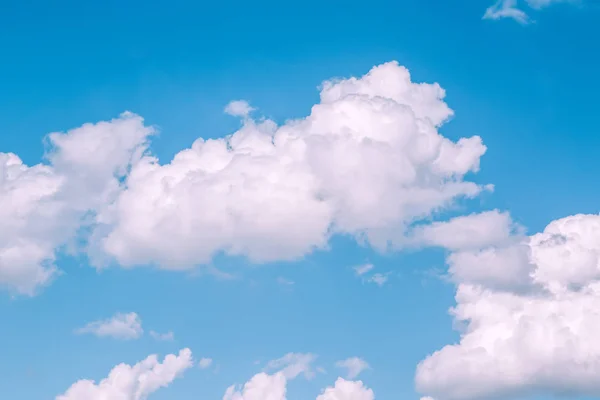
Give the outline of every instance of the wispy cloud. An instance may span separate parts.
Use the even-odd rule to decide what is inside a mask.
[[[370,263],[368,263],[354,267],[354,270],[357,276],[362,276],[371,271],[374,267],[374,265]]]
[[[368,282],[376,284],[381,287],[382,286],[388,281],[388,278],[390,273],[389,272],[384,274],[380,273],[376,273],[372,275],[372,276],[368,278]]]
[[[209,368],[212,364],[213,362],[212,358],[208,358],[204,357],[199,360],[198,365],[200,369],[205,369]]]
[[[518,22],[522,24],[528,24],[530,20],[529,16],[523,11],[517,7],[517,0],[499,0],[487,9],[482,19],[487,19],[496,20],[506,18],[511,18]]]
[[[364,360],[358,357],[352,357],[347,359],[336,362],[336,367],[343,368],[347,370],[347,379],[354,379],[359,376],[361,372],[370,368],[369,364]]]
[[[282,357],[268,362],[266,368],[268,370],[275,370],[282,373],[287,379],[292,379],[303,373],[306,379],[311,379],[316,375],[312,367],[312,363],[317,359],[316,355],[309,353],[288,353]]]
[[[497,20],[507,18],[512,19],[524,25],[534,22],[530,17],[519,5],[519,0],[497,0],[494,4],[487,8],[486,12],[484,14],[483,19]],[[580,0],[524,0],[523,2],[529,7],[535,10],[540,10],[554,4],[563,3],[576,3]]]
[[[118,313],[108,319],[91,322],[87,324],[83,327],[75,330],[75,334],[92,334],[101,337],[111,337],[117,339],[127,340],[140,338],[143,333],[140,317],[134,312],[129,313]]]

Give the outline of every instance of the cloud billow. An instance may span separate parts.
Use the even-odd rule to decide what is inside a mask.
[[[86,253],[95,267],[154,265],[162,269],[182,270],[209,263],[217,253],[243,256],[255,263],[297,259],[317,249],[325,249],[334,234],[350,235],[380,251],[403,246],[407,227],[448,206],[460,198],[476,196],[486,188],[465,179],[468,173],[478,171],[480,158],[486,150],[479,137],[461,138],[456,143],[439,134],[438,128],[453,115],[438,84],[413,83],[407,69],[393,62],[377,66],[361,78],[327,80],[321,87],[320,102],[312,107],[311,115],[279,125],[269,119],[250,119],[251,105],[239,100],[227,111],[242,118],[242,128],[226,138],[206,140],[200,138],[164,165],[149,152],[149,141],[156,131],[135,114],[126,113],[115,119],[49,135],[48,163],[28,167],[14,154],[0,153],[0,218],[5,228],[0,235],[0,284],[22,294],[33,294],[57,276],[56,254],[68,245]]]

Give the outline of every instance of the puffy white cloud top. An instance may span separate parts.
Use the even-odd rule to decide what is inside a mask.
[[[459,250],[449,255],[450,273],[457,284],[456,305],[452,312],[457,322],[464,327],[459,343],[447,346],[431,355],[418,366],[416,380],[418,389],[438,400],[459,400],[480,399],[495,396],[505,398],[535,392],[564,393],[590,395],[600,395],[600,343],[597,339],[600,331],[600,215],[575,215],[551,222],[544,231],[529,237],[517,236],[480,249]],[[505,220],[505,226],[489,225],[490,230],[510,231],[510,219],[498,216],[495,221]],[[484,220],[492,223],[493,218],[473,216],[475,224]],[[477,243],[481,238],[473,237]]]
[[[445,91],[437,84],[412,83],[408,70],[394,62],[378,65],[363,77],[326,81],[322,86],[320,103],[314,105],[309,116],[280,125],[268,119],[254,120],[247,115],[253,108],[241,100],[229,105],[227,112],[244,118],[241,129],[224,139],[196,140],[190,148],[181,151],[165,165],[148,152],[148,141],[155,131],[138,116],[127,112],[112,121],[87,124],[67,132],[50,134],[47,163],[28,167],[14,154],[0,153],[0,284],[20,293],[33,294],[37,288],[48,283],[57,273],[56,252],[66,247],[77,249],[82,244],[96,267],[115,263],[124,267],[150,264],[167,269],[187,269],[209,262],[216,253],[242,255],[255,262],[296,259],[318,248],[325,248],[331,235],[347,234],[380,250],[403,244],[407,227],[462,197],[474,197],[484,188],[465,179],[466,174],[479,169],[479,162],[486,149],[479,137],[462,138],[455,143],[439,134],[437,129],[453,114],[444,101]]]
[[[242,128],[227,138],[212,140],[198,139],[190,148],[179,152],[169,164],[161,164],[152,156],[144,157],[134,165],[127,179],[126,185],[103,218],[104,225],[95,238],[101,252],[123,265],[156,264],[164,268],[186,268],[209,261],[216,252],[245,256],[256,262],[299,258],[314,249],[325,247],[330,236],[337,233],[354,235],[381,249],[400,242],[407,224],[427,216],[462,196],[476,196],[483,188],[462,179],[466,173],[478,170],[480,158],[486,149],[479,137],[464,138],[455,143],[440,135],[436,129],[453,114],[443,100],[444,92],[437,84],[412,84],[408,71],[393,62],[373,68],[365,77],[325,82],[321,94],[321,102],[313,107],[310,116],[278,126],[271,120],[244,120]]]
[[[55,400],[144,400],[159,389],[167,386],[176,378],[193,365],[192,356],[190,349],[182,349],[178,355],[171,354],[166,356],[161,364],[157,357],[153,355],[132,366],[125,364],[118,365],[112,369],[108,376],[97,384],[89,380],[81,380],[73,384],[64,394],[57,396]]]

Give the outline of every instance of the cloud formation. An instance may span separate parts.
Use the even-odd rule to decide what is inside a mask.
[[[365,370],[370,368],[369,364],[364,360],[358,357],[352,357],[347,359],[336,362],[336,367],[343,368],[347,370],[347,376],[346,374],[347,379],[354,379],[359,376],[361,372]]]
[[[76,330],[75,333],[80,334],[92,334],[101,337],[113,337],[111,338],[126,340],[139,338],[143,333],[142,323],[140,317],[134,312],[129,313],[118,313],[108,319],[91,322],[87,324],[83,327]],[[151,335],[156,338],[154,334],[156,333],[151,331]],[[164,339],[161,335],[160,340]]]
[[[287,386],[288,379],[281,371],[271,375],[263,372],[255,375],[239,389],[234,385],[229,387],[224,395],[223,400],[286,400]],[[325,388],[321,394],[317,396],[316,400],[374,400],[374,394],[372,390],[368,388],[360,381],[348,381],[338,377],[334,386]]]
[[[92,222],[89,217],[96,214],[96,221],[101,221],[103,212],[115,200],[123,178],[131,165],[140,159],[154,130],[144,125],[141,117],[127,112],[115,119],[95,124],[87,124],[64,133],[52,133],[47,136],[49,150],[45,157],[48,162],[28,167],[13,153],[0,153],[0,247],[0,284],[17,293],[33,295],[37,288],[48,284],[58,274],[58,268],[54,264],[58,250],[74,243],[75,236],[85,230]]]
[[[498,0],[487,9],[482,19],[489,19],[496,20],[506,18],[512,19],[522,24],[528,24],[532,21],[529,15],[518,6],[518,0]],[[524,2],[531,8],[535,10],[540,10],[551,5],[561,3],[574,3],[578,0],[525,0]]]
[[[198,365],[200,369],[205,369],[211,366],[213,362],[213,359],[204,357],[199,360]]]
[[[104,400],[108,399],[129,400],[146,400],[148,396],[161,388],[169,385],[173,380],[182,375],[184,371],[193,365],[192,354],[189,349],[182,349],[178,355],[168,354],[160,364],[156,355],[151,355],[144,360],[132,366],[125,364],[118,365],[111,370],[108,376],[97,384],[90,380],[81,380],[73,384],[64,394],[57,396],[55,400]]]
[[[153,265],[167,269],[189,269],[209,262],[216,253],[246,256],[252,263],[297,259],[316,249],[324,249],[332,235],[345,234],[382,251],[402,245],[407,227],[452,204],[457,199],[476,196],[486,188],[464,179],[468,173],[478,171],[480,158],[486,150],[479,137],[461,138],[456,143],[438,134],[438,128],[453,115],[444,101],[445,91],[437,84],[413,83],[407,69],[394,62],[378,65],[361,78],[328,80],[322,84],[319,103],[313,106],[309,116],[279,125],[268,119],[254,120],[248,117],[251,108],[247,103],[235,102],[227,107],[228,112],[243,118],[242,127],[232,135],[222,139],[196,140],[189,149],[181,150],[169,163],[163,164],[148,152],[148,142],[155,129],[145,126],[141,117],[127,112],[112,121],[87,124],[67,132],[50,134],[47,163],[27,168],[15,154],[0,154],[0,220],[5,228],[0,235],[0,283],[20,293],[30,294],[56,276],[55,254],[65,248],[85,251],[95,267]]]
[[[228,138],[212,140],[198,139],[191,148],[180,152],[169,164],[161,165],[155,157],[145,157],[133,167],[127,178],[127,187],[113,203],[112,213],[97,240],[103,253],[124,266],[155,264],[172,269],[187,268],[210,261],[217,252],[245,256],[255,262],[296,259],[315,249],[325,247],[331,235],[338,233],[351,234],[382,250],[401,242],[406,225],[427,215],[459,198],[476,196],[484,188],[463,180],[464,175],[479,168],[479,160],[485,149],[479,137],[464,138],[455,143],[438,134],[437,128],[453,114],[443,101],[444,91],[436,84],[412,84],[408,71],[393,62],[373,68],[365,77],[324,82],[320,102],[313,107],[310,116],[278,126],[271,120],[245,120],[241,129]]]
[[[364,386],[363,381],[349,381],[339,377],[336,381],[334,386],[326,388],[315,400],[375,400],[374,392],[370,389]]]
[[[310,353],[288,353],[281,358],[269,361],[266,366],[266,370],[276,370],[284,375],[288,379],[293,379],[302,373],[307,379],[312,379],[315,375],[312,365],[318,356]]]
[[[496,244],[489,243],[481,248],[465,245],[460,249],[454,248],[448,259],[450,276],[457,283],[456,306],[451,310],[456,322],[462,328],[460,342],[437,351],[420,363],[417,369],[416,382],[418,390],[438,400],[467,400],[498,396],[506,398],[537,392],[545,393],[596,396],[600,394],[600,386],[597,377],[600,372],[600,346],[597,339],[600,330],[600,215],[575,215],[551,222],[542,232],[528,237],[509,235],[512,223],[509,218],[492,218],[475,215],[470,217],[477,224],[487,220],[490,229],[503,231],[508,235]],[[450,220],[449,225],[462,226]],[[502,220],[506,226],[496,226]],[[482,245],[478,238],[473,239]]]

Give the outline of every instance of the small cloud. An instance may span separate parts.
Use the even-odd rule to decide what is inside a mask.
[[[213,362],[212,358],[201,358],[198,363],[199,368],[202,369],[206,369],[211,366]]]
[[[374,267],[374,265],[370,263],[369,263],[354,267],[354,270],[357,276],[361,276],[371,271]]]
[[[347,379],[351,380],[356,378],[362,372],[370,368],[369,364],[364,360],[358,357],[352,357],[347,359],[336,362],[336,367],[343,368],[347,369]]]
[[[516,7],[516,0],[499,0],[487,9],[483,17],[485,19],[496,20],[506,18],[511,18],[518,22],[522,24],[526,24],[530,22],[528,15],[523,11]]]
[[[251,112],[255,110],[255,108],[251,107],[247,101],[243,100],[236,100],[231,102],[225,107],[224,112],[232,116],[247,118]]]
[[[382,286],[388,281],[388,277],[390,273],[389,272],[385,274],[380,273],[376,273],[367,279],[368,282],[377,284],[377,285],[381,287]]]
[[[166,333],[162,334],[154,331],[150,331],[150,336],[156,340],[161,341],[173,341],[174,339],[174,333],[170,331]]]
[[[130,313],[117,313],[112,318],[91,322],[79,329],[75,330],[75,334],[92,334],[101,337],[110,337],[123,340],[138,339],[144,333],[141,324],[141,318],[134,312]]]
[[[282,277],[278,277],[277,279],[277,283],[281,285],[290,286],[294,285],[296,283],[293,281]]]
[[[316,358],[315,355],[308,353],[289,353],[278,359],[270,361],[267,364],[266,369],[273,370],[277,370],[278,372],[282,372],[287,379],[293,379],[303,373],[306,379],[312,379],[315,375],[315,374],[312,368],[312,364]]]

